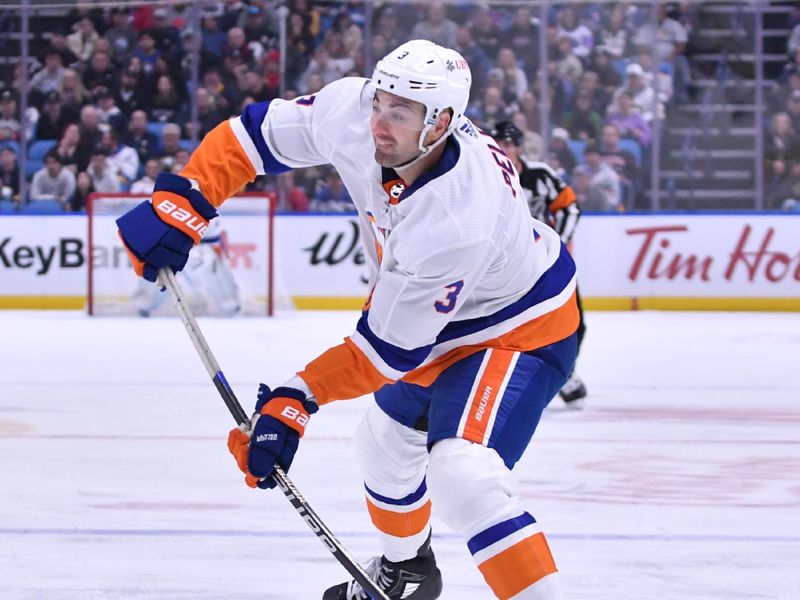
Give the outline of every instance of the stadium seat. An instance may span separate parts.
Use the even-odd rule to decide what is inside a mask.
[[[0,214],[12,214],[17,212],[15,206],[13,202],[9,200],[0,200]]]
[[[43,161],[45,156],[51,148],[57,145],[58,141],[52,139],[48,140],[38,140],[31,143],[28,150],[28,159]]]
[[[165,123],[159,122],[148,122],[146,127],[147,131],[153,134],[157,137],[159,145],[161,144],[162,138],[162,133]]]
[[[18,157],[20,153],[19,144],[15,141],[11,140],[8,140],[0,142],[0,150],[7,148],[11,148]]]
[[[197,145],[197,143],[195,143],[190,140],[185,140],[181,139],[179,143],[181,149],[186,150],[191,153],[192,152],[193,152]]]
[[[637,167],[641,166],[642,160],[642,149],[638,141],[632,138],[622,138],[619,144],[621,149],[630,152],[635,158]]]
[[[20,214],[35,215],[60,214],[64,212],[63,204],[59,200],[43,199],[33,199],[20,210]]]
[[[622,58],[611,61],[612,66],[613,66],[623,80],[626,78],[626,68],[628,63],[627,59]]]
[[[568,146],[573,154],[577,162],[580,163],[584,162],[584,153],[587,143],[585,140],[577,140],[568,140]]]

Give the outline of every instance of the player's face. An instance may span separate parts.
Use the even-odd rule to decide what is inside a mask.
[[[375,161],[385,167],[395,167],[406,163],[417,157],[420,152],[418,147],[419,137],[423,127],[425,110],[422,104],[399,97],[378,89],[373,99],[370,122],[371,130],[375,145]]]

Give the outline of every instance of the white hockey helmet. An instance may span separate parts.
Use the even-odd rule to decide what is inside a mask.
[[[426,111],[423,130],[419,139],[419,148],[424,154],[434,146],[426,148],[423,143],[428,132],[436,123],[440,114],[447,109],[452,109],[453,113],[450,125],[440,141],[444,140],[453,131],[460,121],[467,107],[472,79],[468,63],[458,52],[438,45],[428,40],[411,40],[401,45],[377,63],[371,80],[376,88],[401,97],[424,104]]]

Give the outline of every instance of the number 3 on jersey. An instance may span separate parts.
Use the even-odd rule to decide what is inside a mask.
[[[433,304],[436,311],[445,314],[450,313],[455,307],[458,295],[461,291],[464,284],[463,280],[459,280],[444,287],[448,292],[444,300],[445,301],[437,301]]]

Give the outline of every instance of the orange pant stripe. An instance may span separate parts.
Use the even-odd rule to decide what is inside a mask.
[[[498,393],[514,356],[514,351],[495,349],[490,351],[491,355],[482,376],[471,403],[462,438],[482,445],[487,432],[487,428],[494,404],[498,401]]]

